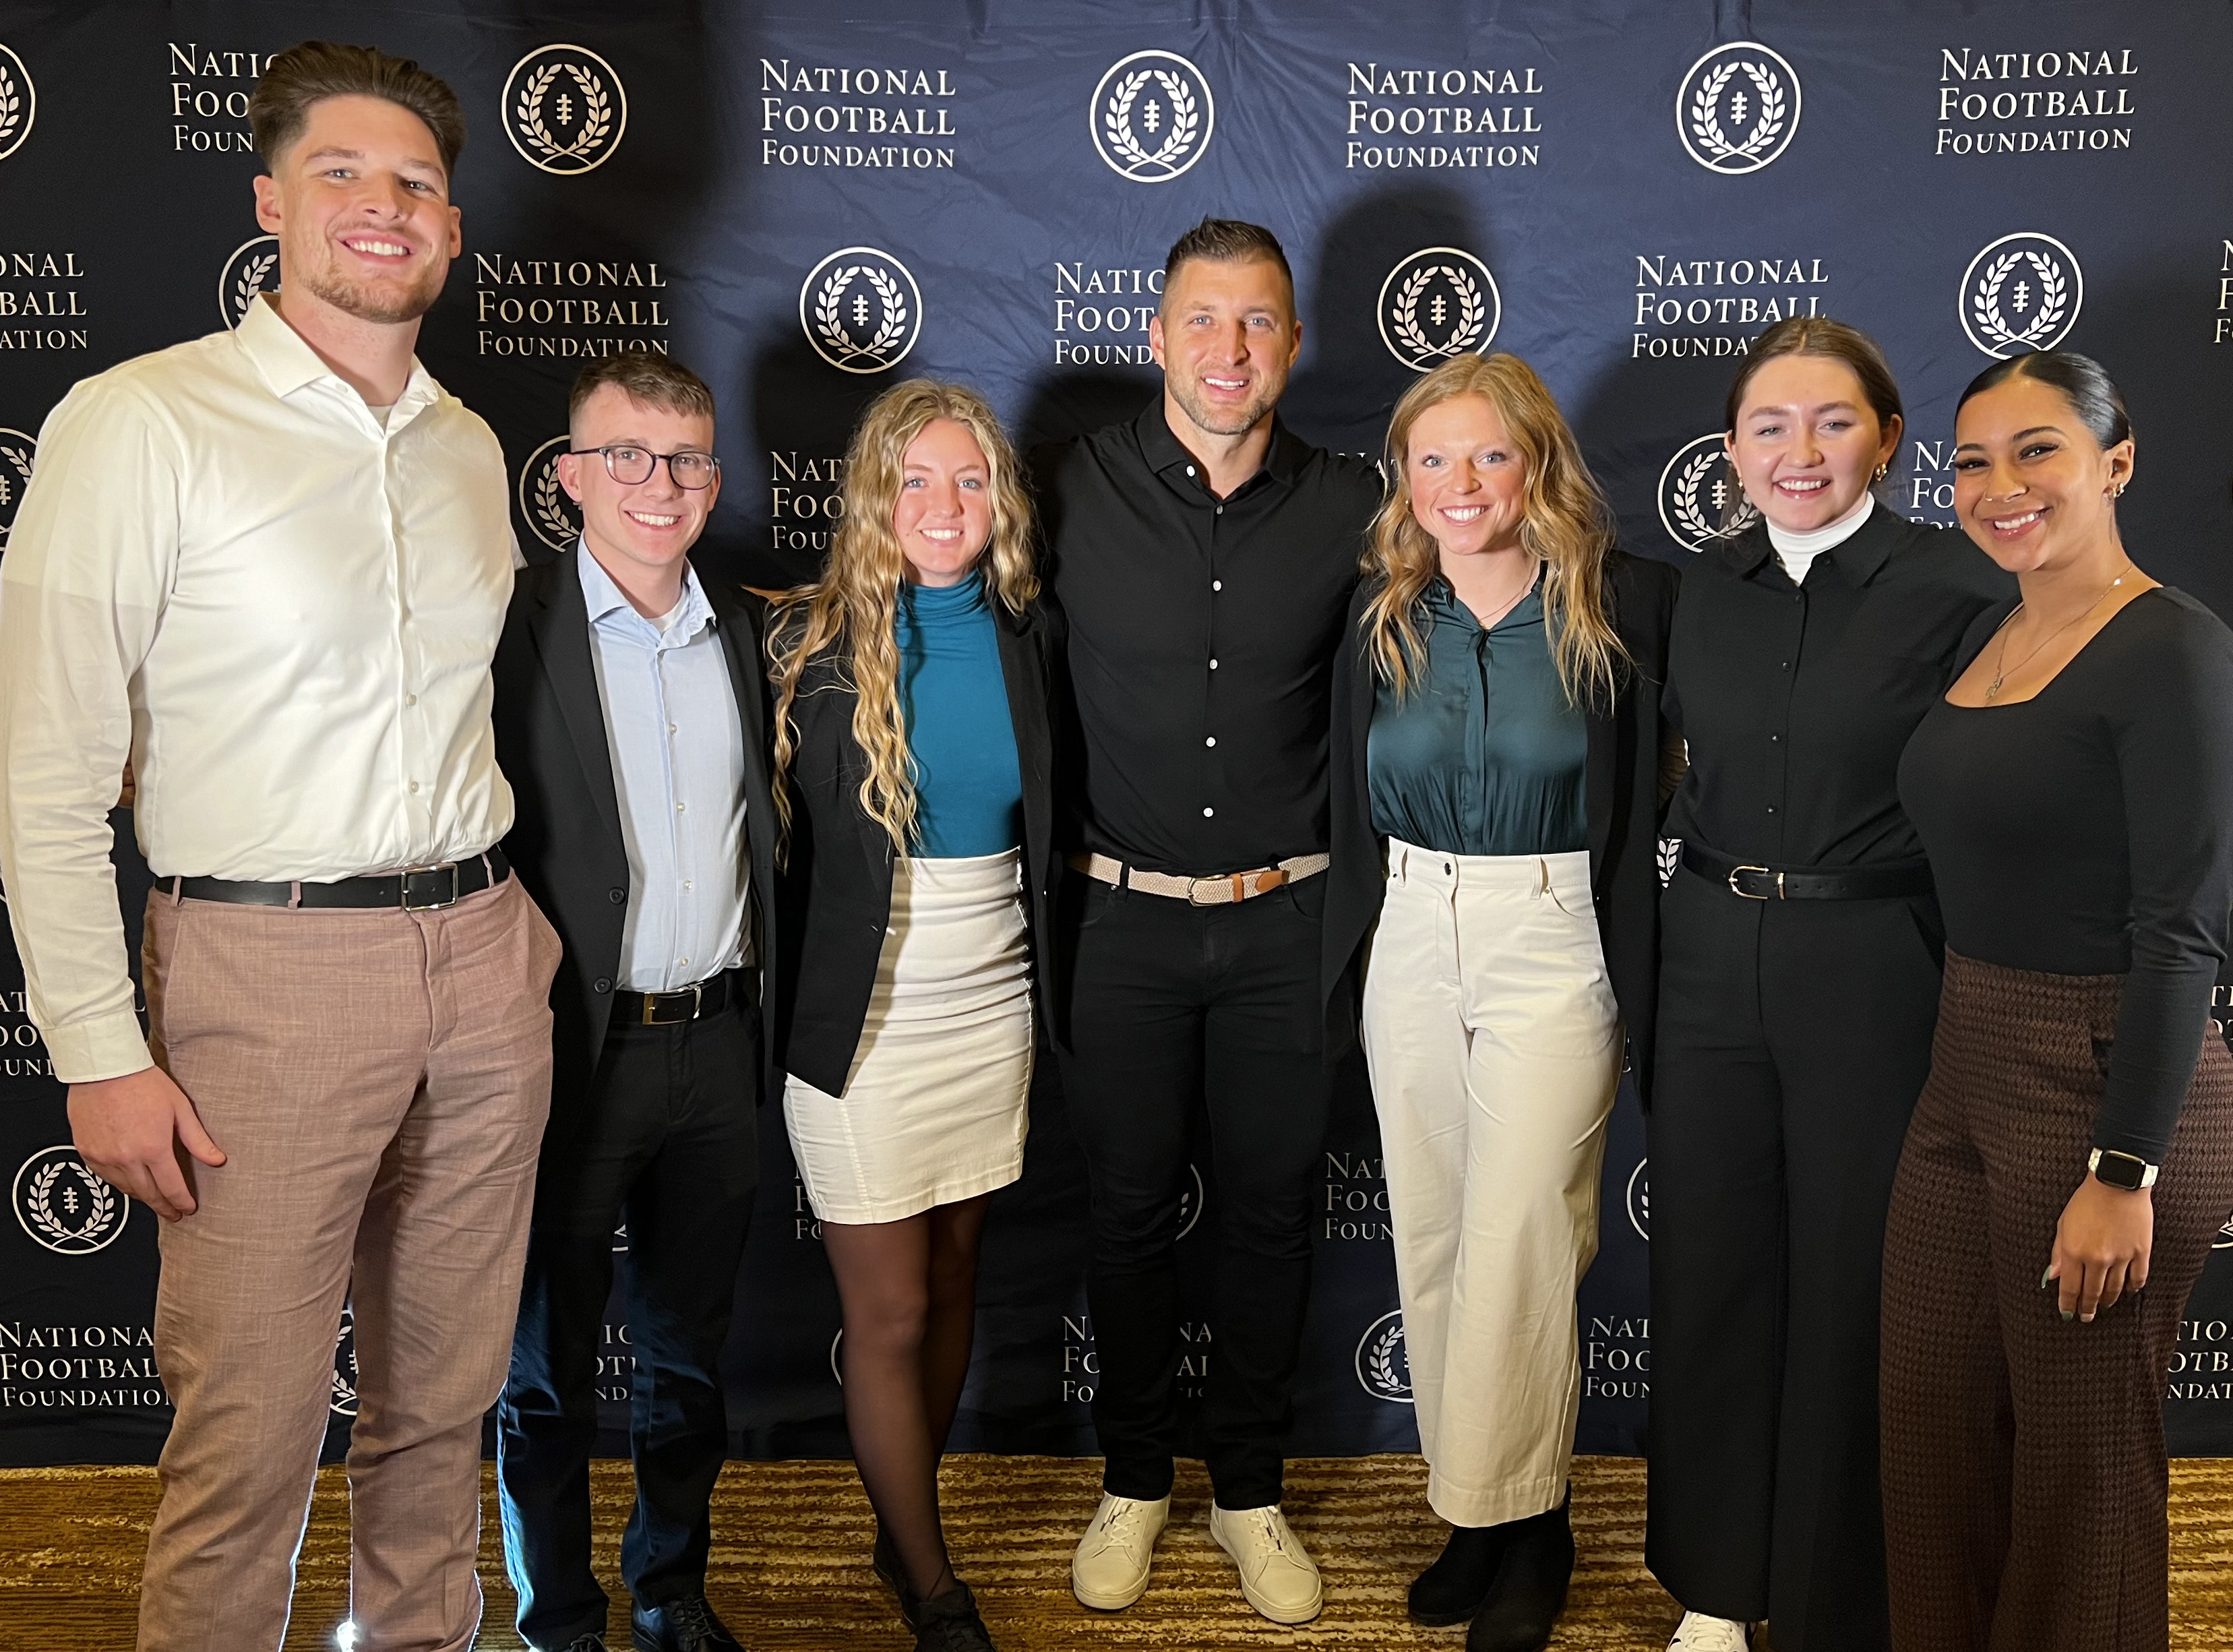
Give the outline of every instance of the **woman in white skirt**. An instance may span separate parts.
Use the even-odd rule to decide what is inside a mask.
[[[1052,877],[1048,639],[1032,567],[1031,514],[1012,452],[986,403],[964,387],[915,380],[888,390],[863,414],[847,457],[843,513],[819,582],[791,594],[770,615],[768,647],[776,695],[775,793],[787,836],[783,895],[790,946],[774,1016],[790,1141],[841,1292],[844,1402],[856,1460],[879,1521],[874,1568],[895,1590],[921,1649],[972,1652],[992,1646],[971,1593],[950,1568],[939,1519],[936,1473],[970,1361],[978,1249],[991,1193],[1021,1174],[1034,1041],[1031,944]]]
[[[1454,1527],[1443,1554],[1410,1588],[1412,1615],[1429,1625],[1470,1622],[1468,1652],[1537,1652],[1551,1636],[1572,1570],[1566,1485],[1579,1392],[1575,1289],[1595,1254],[1604,1132],[1623,1067],[1623,1031],[1639,1057],[1650,1050],[1657,954],[1656,824],[1667,736],[1657,706],[1676,569],[1614,550],[1610,512],[1546,387],[1524,361],[1463,355],[1424,376],[1396,405],[1386,447],[1393,491],[1374,524],[1334,687],[1332,855],[1325,940],[1346,963],[1377,917],[1364,962],[1362,1032],[1383,1136],[1402,1311],[1430,1506]]]

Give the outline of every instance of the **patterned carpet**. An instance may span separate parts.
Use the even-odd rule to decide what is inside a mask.
[[[960,1569],[975,1587],[1003,1652],[1073,1652],[1079,1649],[1364,1648],[1457,1652],[1463,1630],[1419,1630],[1403,1616],[1403,1588],[1439,1545],[1441,1529],[1423,1506],[1423,1467],[1412,1456],[1304,1461],[1290,1468],[1286,1510],[1323,1569],[1329,1603],[1320,1620],[1301,1629],[1278,1629],[1248,1611],[1207,1531],[1208,1491],[1197,1465],[1183,1472],[1149,1597],[1123,1615],[1087,1614],[1067,1592],[1069,1549],[1096,1499],[1097,1462],[1071,1459],[967,1457],[948,1462],[949,1530]],[[911,1643],[866,1567],[871,1522],[848,1462],[732,1464],[717,1490],[713,1601],[751,1649],[902,1652]],[[140,1552],[157,1492],[151,1469],[60,1469],[0,1472],[0,1647],[50,1652],[107,1652],[131,1644]],[[1641,1566],[1644,1467],[1637,1460],[1598,1458],[1576,1462],[1573,1516],[1581,1554],[1571,1602],[1554,1647],[1605,1652],[1659,1652],[1678,1612]],[[2173,1646],[2182,1649],[2233,1647],[2233,1459],[2173,1463]],[[343,1609],[346,1566],[346,1493],[336,1469],[322,1477],[304,1551],[289,1652],[329,1649]],[[625,1464],[596,1465],[600,1568],[617,1597],[617,1538],[629,1492]],[[492,1516],[485,1527],[482,1571],[490,1595],[483,1649],[517,1652]]]

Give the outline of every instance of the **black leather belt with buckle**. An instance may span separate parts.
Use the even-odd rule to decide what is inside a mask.
[[[409,868],[394,874],[354,877],[329,882],[260,882],[201,877],[172,877],[157,884],[178,898],[279,907],[439,909],[505,881],[511,870],[500,849],[492,848],[485,855],[468,860]]]
[[[1722,882],[1736,896],[1757,900],[1853,900],[1893,898],[1931,894],[1934,887],[1928,862],[1919,861],[1829,869],[1781,868],[1740,861],[1686,841],[1680,854],[1683,868],[1711,881]]]
[[[705,981],[669,992],[640,992],[623,989],[614,992],[613,1022],[616,1024],[669,1025],[688,1022],[725,1009],[739,989],[732,985],[740,972],[729,971]]]

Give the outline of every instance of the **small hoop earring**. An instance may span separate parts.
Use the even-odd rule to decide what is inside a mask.
[[[1879,464],[1873,473],[1872,480],[1882,481],[1889,475],[1889,462]]]

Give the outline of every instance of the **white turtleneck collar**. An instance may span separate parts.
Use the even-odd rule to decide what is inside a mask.
[[[1872,493],[1865,490],[1858,504],[1842,517],[1820,529],[1806,532],[1792,532],[1767,521],[1767,531],[1778,559],[1794,584],[1803,584],[1814,558],[1850,539],[1866,520],[1877,504]]]

